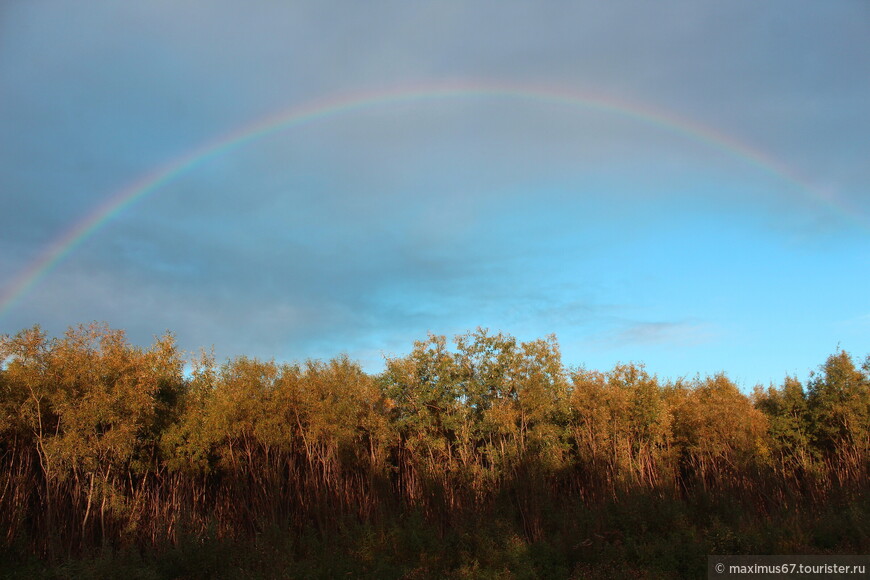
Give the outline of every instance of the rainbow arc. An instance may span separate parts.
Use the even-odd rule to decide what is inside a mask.
[[[702,124],[648,106],[590,92],[576,92],[538,86],[477,83],[452,83],[332,97],[297,106],[235,129],[201,145],[142,176],[111,195],[83,219],[76,223],[46,247],[44,251],[15,278],[0,297],[0,317],[4,316],[13,306],[73,251],[111,220],[145,197],[158,191],[169,183],[206,162],[270,135],[322,119],[369,109],[405,103],[423,103],[450,99],[495,98],[542,102],[597,111],[633,120],[704,143],[729,155],[743,160],[794,185],[801,194],[848,217],[854,217],[855,213],[840,200],[820,190],[796,171],[767,153]]]

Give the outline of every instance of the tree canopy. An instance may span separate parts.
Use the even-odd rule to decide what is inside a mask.
[[[270,528],[326,534],[349,521],[372,525],[415,512],[444,534],[474,515],[509,513],[528,542],[547,535],[559,505],[591,510],[639,495],[691,503],[709,495],[735,498],[759,514],[769,514],[781,505],[815,505],[840,495],[866,498],[870,447],[870,357],[861,366],[845,351],[833,353],[803,385],[795,376],[745,395],[725,374],[665,383],[638,364],[619,364],[607,372],[564,367],[555,336],[528,342],[480,329],[454,338],[433,335],[414,344],[409,355],[387,359],[384,372],[372,376],[346,357],[287,365],[242,356],[219,363],[207,352],[186,361],[169,333],[145,349],[130,344],[122,331],[92,324],[73,328],[60,338],[49,338],[38,326],[1,339],[0,349],[0,516],[6,549],[24,545],[32,553],[47,558],[104,547],[176,545],[183,537],[255,538]]]

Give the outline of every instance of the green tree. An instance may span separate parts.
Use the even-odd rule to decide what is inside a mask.
[[[800,381],[793,377],[787,377],[779,389],[772,386],[765,390],[757,387],[754,394],[754,405],[766,415],[768,419],[774,467],[785,471],[786,475],[799,477],[811,464],[810,418],[807,397]]]
[[[857,368],[849,354],[842,350],[830,356],[810,379],[808,386],[809,393],[807,401],[812,427],[813,442],[829,462],[838,463],[837,472],[842,476],[852,478],[866,477],[867,454],[870,449],[870,377]]]

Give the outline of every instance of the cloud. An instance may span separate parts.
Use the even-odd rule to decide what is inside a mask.
[[[611,343],[616,346],[633,345],[671,347],[695,347],[715,340],[717,333],[716,329],[708,323],[689,321],[681,321],[679,322],[643,322],[627,323],[624,328],[613,331],[605,335],[605,341]]]
[[[143,340],[170,327],[189,349],[214,343],[223,353],[297,357],[402,350],[429,331],[449,334],[482,325],[534,338],[553,332],[570,342],[597,341],[604,345],[675,348],[711,343],[716,334],[713,301],[745,280],[749,262],[756,285],[771,288],[819,268],[826,247],[781,247],[782,232],[813,220],[830,226],[806,233],[817,240],[846,228],[779,176],[699,140],[612,113],[524,100],[470,98],[394,104],[325,117],[205,160],[125,210],[72,252],[0,322],[5,332],[48,320],[57,327],[98,318]],[[329,97],[455,81],[553,87],[611,95],[696,121],[801,169],[810,182],[828,183],[858,210],[865,209],[868,174],[863,158],[870,120],[864,113],[870,92],[864,57],[870,47],[865,8],[858,3],[771,2],[761,6],[693,1],[529,4],[487,2],[468,4],[201,1],[128,3],[94,0],[84,9],[59,2],[6,2],[0,16],[0,277],[1,289],[51,242],[127,185],[174,158],[258,119]],[[768,262],[800,264],[772,281]],[[838,255],[846,271],[859,272],[857,252]],[[850,229],[840,240],[860,250]],[[753,304],[725,301],[725,308],[754,308]],[[707,298],[687,304],[691,292]]]

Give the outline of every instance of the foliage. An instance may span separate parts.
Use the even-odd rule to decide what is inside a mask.
[[[12,577],[102,577],[110,568],[127,569],[129,577],[195,577],[213,575],[248,577],[426,577],[485,578],[698,576],[706,553],[868,551],[870,426],[870,357],[859,367],[845,351],[832,354],[804,386],[794,376],[746,397],[724,374],[665,383],[637,364],[619,364],[608,372],[564,368],[555,337],[527,342],[479,329],[454,339],[430,335],[406,356],[388,359],[384,373],[372,377],[346,357],[291,365],[240,357],[219,364],[206,352],[186,363],[169,333],[146,349],[130,345],[122,331],[92,324],[71,329],[61,338],[49,338],[38,326],[0,340],[0,557],[9,564],[0,573]]]

